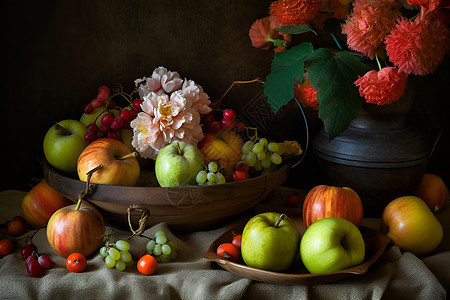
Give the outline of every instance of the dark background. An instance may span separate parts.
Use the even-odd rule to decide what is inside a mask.
[[[79,119],[84,106],[96,96],[98,86],[103,85],[113,86],[120,82],[129,91],[135,79],[150,75],[155,67],[164,66],[200,84],[212,99],[221,96],[234,80],[246,80],[259,77],[263,80],[269,71],[273,52],[253,48],[247,33],[255,20],[268,15],[269,0],[181,1],[112,0],[108,1],[24,1],[3,0],[1,4],[3,44],[1,94],[3,132],[7,137],[2,143],[2,172],[1,189],[28,189],[35,179],[43,176],[41,162],[43,158],[42,144],[46,131],[55,123],[64,119]],[[422,80],[417,97],[421,101],[416,104],[411,120],[425,129],[432,131],[445,129],[430,161],[429,172],[437,173],[449,184],[449,100],[449,59],[436,73]],[[286,184],[291,186],[306,187],[322,183],[313,157],[310,151],[301,166],[293,170]],[[315,112],[307,110],[312,139],[322,125]],[[301,116],[291,116],[289,126],[295,130],[303,130]]]

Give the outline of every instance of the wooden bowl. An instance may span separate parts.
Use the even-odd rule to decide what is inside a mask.
[[[289,165],[285,164],[278,170],[268,175],[256,177],[243,181],[221,184],[200,186],[196,185],[165,188],[166,187],[130,187],[100,184],[91,184],[94,188],[93,193],[86,198],[88,202],[97,207],[105,218],[105,221],[121,227],[128,227],[128,217],[127,210],[130,205],[141,205],[150,210],[150,216],[147,221],[147,226],[152,226],[164,221],[174,232],[187,232],[205,229],[220,225],[248,209],[268,196],[273,190],[284,182],[288,175]],[[77,203],[79,192],[86,189],[86,183],[76,179],[65,176],[55,171],[48,163],[44,161],[44,176],[50,186],[73,201]],[[141,212],[137,211],[131,213],[133,228],[137,227]]]

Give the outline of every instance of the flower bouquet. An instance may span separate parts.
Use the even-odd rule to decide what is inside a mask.
[[[339,135],[357,115],[363,101],[379,105],[387,105],[397,101],[404,91],[408,78],[417,75],[424,76],[435,71],[450,49],[449,11],[450,1],[444,0],[408,0],[404,1],[390,0],[332,0],[328,1],[310,0],[277,0],[270,5],[270,16],[254,21],[249,32],[253,47],[269,50],[273,45],[275,53],[271,68],[271,73],[267,76],[264,88],[264,93],[274,113],[296,96],[303,105],[317,110],[330,140]],[[313,43],[304,41],[292,47],[293,35],[308,34],[314,38],[321,47],[315,49]],[[377,69],[367,70],[366,64],[361,61],[360,57],[368,61],[372,60]],[[336,46],[329,47],[330,42]]]

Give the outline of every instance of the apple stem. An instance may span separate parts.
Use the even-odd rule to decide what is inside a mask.
[[[55,124],[55,129],[63,131],[64,134],[67,135],[71,135],[71,132],[59,124]]]
[[[80,207],[82,202],[82,198],[80,197],[77,202],[76,206],[74,210],[79,210]]]
[[[287,215],[283,214],[281,214],[276,221],[274,225],[274,227],[278,228],[280,223],[282,222],[280,221],[286,220],[288,218]]]
[[[124,160],[131,157],[135,157],[137,156],[137,152],[135,151],[133,152],[132,152],[119,158],[119,160]]]
[[[176,142],[177,149],[179,153],[179,155],[182,155],[182,152],[178,142]]]

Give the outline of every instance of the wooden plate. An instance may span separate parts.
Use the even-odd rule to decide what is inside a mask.
[[[311,285],[331,282],[341,280],[349,277],[353,275],[359,275],[364,274],[368,271],[370,267],[381,255],[390,241],[386,236],[377,231],[360,225],[360,230],[364,239],[366,247],[366,254],[365,259],[362,264],[341,271],[318,274],[313,274],[309,273],[302,263],[299,256],[290,268],[284,273],[269,271],[246,266],[242,260],[236,263],[221,257],[216,254],[216,249],[220,244],[231,241],[235,233],[237,234],[242,233],[243,225],[234,228],[229,230],[215,240],[210,246],[207,252],[203,255],[203,259],[209,261],[216,263],[221,267],[226,270],[237,275],[258,281],[269,283],[293,285],[297,284],[306,285]]]

